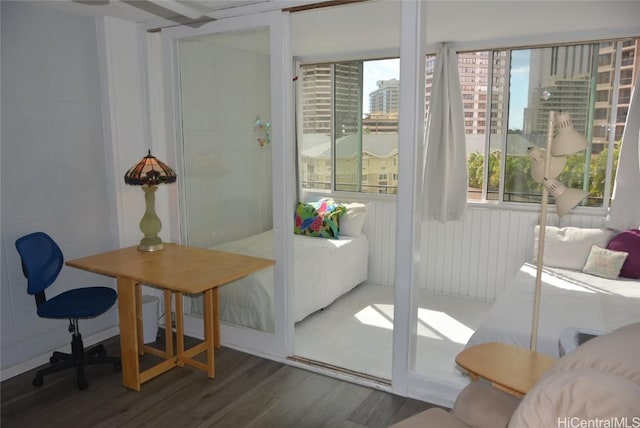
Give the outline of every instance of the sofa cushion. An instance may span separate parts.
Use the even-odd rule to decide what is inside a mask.
[[[346,236],[357,237],[362,235],[364,224],[366,220],[368,207],[366,204],[355,202],[342,204],[346,208],[346,212],[340,217],[340,234]]]
[[[543,379],[557,373],[579,368],[590,368],[624,377],[640,385],[640,328],[640,323],[635,323],[620,328],[611,332],[592,339],[578,347],[561,358],[544,374]]]
[[[587,260],[582,270],[585,273],[611,279],[618,279],[622,266],[628,256],[628,253],[619,251],[615,251],[606,249],[593,245]]]
[[[543,262],[546,267],[556,267],[577,270],[582,270],[587,260],[593,244],[602,248],[606,247],[615,232],[607,229],[568,227],[559,228],[552,226],[546,226],[545,240]],[[539,226],[535,226],[534,255],[534,261],[537,256],[537,251],[539,235]]]
[[[624,263],[620,272],[620,276],[629,278],[640,279],[640,229],[632,229],[630,230],[624,231],[614,237],[607,245],[607,249],[626,252],[629,254]]]
[[[638,403],[640,403],[640,386],[626,378],[591,368],[577,368],[546,377],[537,383],[526,395],[514,413],[509,424],[509,428],[531,428],[565,426],[588,426],[580,424],[596,420],[609,420],[614,416],[619,421],[626,420],[630,424],[638,415]]]
[[[472,382],[463,389],[456,400],[452,413],[461,421],[471,426],[481,428],[489,428],[506,427],[513,413],[520,402],[519,398],[497,389],[487,382],[481,380]]]

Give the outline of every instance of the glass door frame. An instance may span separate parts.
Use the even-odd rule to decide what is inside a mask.
[[[293,102],[292,66],[289,42],[289,14],[277,11],[220,19],[195,28],[180,26],[162,29],[162,64],[166,122],[165,127],[168,149],[174,152],[179,165],[183,165],[182,150],[182,115],[180,104],[179,41],[191,37],[265,28],[269,28],[270,40],[270,62],[271,128],[272,172],[274,257],[276,261],[274,268],[274,300],[273,304],[275,329],[273,333],[226,325],[221,326],[222,343],[226,346],[274,359],[282,360],[293,353],[293,336],[294,328],[288,304],[292,279],[293,237],[290,232],[293,228],[293,209],[295,205],[295,178],[293,118],[292,108]],[[201,320],[185,315],[185,328],[188,332],[201,330]],[[180,177],[178,183],[180,206],[180,219],[171,219],[181,223],[185,213],[184,193],[180,188]],[[185,230],[178,226],[180,242],[185,242]]]

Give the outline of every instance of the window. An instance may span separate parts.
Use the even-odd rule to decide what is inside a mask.
[[[598,84],[609,84],[611,81],[611,73],[607,71],[606,72],[602,72],[598,74]]]
[[[630,94],[638,73],[636,50],[640,48],[640,38],[633,39],[526,49],[507,49],[458,53],[463,103],[469,179],[468,200],[528,203],[538,203],[542,187],[530,178],[527,150],[532,145],[546,147],[548,111],[563,111],[571,114],[577,130],[587,137],[590,147],[584,152],[571,156],[560,179],[575,188],[583,188],[591,192],[584,205],[596,207],[608,206],[620,141],[629,109]],[[302,65],[301,70],[301,110],[298,142],[300,185],[305,189],[393,194],[397,192],[397,161],[399,86],[399,59]],[[430,54],[425,60],[425,107],[428,112],[436,57]]]
[[[399,59],[360,61],[305,65],[301,66],[302,82],[301,104],[302,110],[302,128],[298,143],[299,150],[300,184],[302,188],[384,194],[395,194],[397,190],[398,124],[399,98]]]
[[[608,103],[609,101],[609,90],[598,90],[596,96],[596,101],[599,102]]]
[[[469,184],[468,200],[531,203],[540,201],[541,186],[530,178],[530,161],[526,150],[531,146],[546,147],[547,124],[549,111],[561,111],[570,113],[577,130],[588,138],[590,146],[586,151],[570,156],[559,179],[571,187],[589,190],[589,196],[582,204],[595,207],[607,206],[613,180],[621,136],[628,111],[631,90],[639,72],[630,65],[640,44],[640,39],[620,41],[605,41],[600,43],[527,49],[511,49],[491,51],[458,53],[459,74],[468,73],[470,61],[481,59],[488,65],[474,69],[478,75],[472,86],[467,82],[461,86],[464,100],[477,100],[481,94],[492,101],[486,105],[464,102]],[[621,66],[616,70],[615,56],[620,54]],[[610,96],[617,90],[619,95],[617,101]],[[608,150],[615,152],[609,161]],[[427,98],[431,94],[427,86]]]

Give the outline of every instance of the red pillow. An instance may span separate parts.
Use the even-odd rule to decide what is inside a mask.
[[[623,251],[629,253],[622,267],[620,274],[621,277],[640,279],[640,229],[633,229],[622,232],[614,237],[607,246],[607,249],[615,251]]]

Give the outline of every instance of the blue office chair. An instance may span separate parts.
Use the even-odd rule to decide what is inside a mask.
[[[91,287],[69,290],[47,300],[44,290],[54,283],[63,266],[64,260],[62,251],[52,238],[42,232],[35,232],[19,238],[15,244],[21,258],[23,272],[28,281],[27,293],[35,296],[38,316],[43,318],[60,319],[69,319],[68,331],[72,334],[71,353],[54,352],[50,358],[51,366],[38,371],[33,382],[33,386],[42,386],[44,375],[73,367],[76,371],[77,385],[80,390],[86,389],[88,384],[84,376],[84,366],[91,364],[113,364],[116,371],[122,369],[119,357],[107,357],[102,343],[85,351],[77,320],[95,317],[107,311],[116,302],[117,294],[113,289],[106,287]]]

